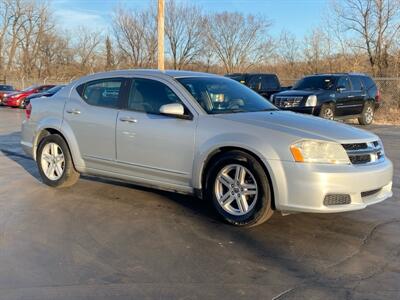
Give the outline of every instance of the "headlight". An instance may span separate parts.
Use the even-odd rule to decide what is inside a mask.
[[[305,141],[300,141],[290,146],[290,150],[296,162],[309,163],[337,164],[350,164],[348,156],[343,146],[337,143],[333,142],[320,141],[312,140],[303,140]]]
[[[315,95],[309,95],[307,99],[305,105],[307,107],[315,107],[317,104],[317,96]]]
[[[270,102],[272,102],[273,104],[274,100],[274,94],[270,96]]]

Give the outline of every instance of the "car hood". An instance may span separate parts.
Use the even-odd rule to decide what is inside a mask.
[[[226,119],[231,121],[243,123],[272,130],[279,131],[283,134],[291,135],[294,139],[303,139],[301,138],[327,140],[342,143],[357,143],[377,140],[379,139],[376,135],[361,129],[334,121],[326,120],[321,118],[292,112],[286,111],[272,111],[270,112],[261,112],[239,113],[216,115],[220,118]]]
[[[297,90],[289,89],[291,90],[286,90],[281,92],[277,94],[274,95],[279,96],[304,96],[315,95],[319,95],[327,92],[329,91],[323,90]]]

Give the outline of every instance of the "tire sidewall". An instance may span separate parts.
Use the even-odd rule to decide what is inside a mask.
[[[63,185],[68,179],[68,177],[74,167],[72,161],[68,146],[62,137],[56,134],[52,134],[47,136],[42,139],[38,147],[36,159],[38,168],[43,181],[45,184],[53,187],[57,187]],[[41,160],[42,154],[44,147],[49,143],[54,143],[58,145],[61,149],[63,153],[64,157],[64,165],[65,163],[63,175],[57,180],[50,180],[45,174],[43,170],[41,164]]]
[[[373,123],[374,115],[375,115],[374,112],[374,108],[372,103],[371,102],[367,102],[364,107],[362,114],[362,120],[364,125],[369,125]],[[366,115],[367,109],[370,108],[371,108],[373,112],[372,118],[370,122],[367,122]]]
[[[321,107],[320,114],[319,114],[321,118],[323,118],[327,120],[333,120],[335,117],[335,109],[333,104],[323,104]],[[326,109],[331,109],[333,117],[332,119],[328,119],[324,117],[325,115],[325,110],[328,110]]]
[[[264,216],[267,211],[271,210],[271,191],[269,181],[264,170],[258,161],[249,155],[238,151],[231,152],[221,155],[210,169],[207,176],[205,191],[207,198],[211,200],[214,207],[222,218],[229,223],[238,226],[250,226],[256,223]],[[236,216],[228,213],[221,207],[216,197],[214,190],[215,181],[218,174],[222,168],[230,164],[236,164],[244,166],[253,174],[257,184],[258,190],[258,198],[254,207],[247,214],[240,216]]]

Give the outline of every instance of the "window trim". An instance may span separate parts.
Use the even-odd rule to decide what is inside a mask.
[[[119,77],[109,77],[96,79],[85,82],[75,87],[75,89],[77,93],[83,102],[87,105],[95,107],[98,107],[110,109],[115,109],[119,110],[123,108],[124,99],[125,97],[130,94],[126,94],[127,88],[127,82],[129,82],[129,78],[123,77],[117,76]],[[99,82],[103,82],[106,81],[121,81],[120,94],[119,92],[117,106],[113,107],[107,106],[102,105],[90,104],[83,98],[83,96],[88,85],[95,84]]]
[[[185,99],[182,97],[180,92],[174,87],[167,82],[158,78],[156,78],[145,76],[134,76],[129,77],[127,81],[126,96],[123,100],[123,105],[121,109],[126,111],[145,114],[161,116],[178,119],[187,120],[193,120],[194,118],[193,108],[191,109],[187,102],[181,99]],[[168,87],[178,98],[186,111],[190,112],[188,115],[177,116],[169,115],[158,113],[154,113],[137,110],[128,108],[129,98],[133,84],[136,79],[142,79],[156,81]]]

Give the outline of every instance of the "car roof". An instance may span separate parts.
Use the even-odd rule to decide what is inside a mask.
[[[167,70],[163,71],[155,69],[128,69],[124,70],[118,70],[98,73],[92,74],[79,79],[101,78],[107,76],[127,76],[127,75],[131,76],[140,75],[162,77],[176,78],[193,77],[223,77],[215,74],[208,73],[188,71],[174,70]]]
[[[348,75],[352,76],[350,75],[361,76],[368,76],[367,74],[361,73],[354,73],[356,72],[347,73],[343,72],[345,73],[318,73],[311,75],[309,75],[306,77],[311,76],[339,76]]]

